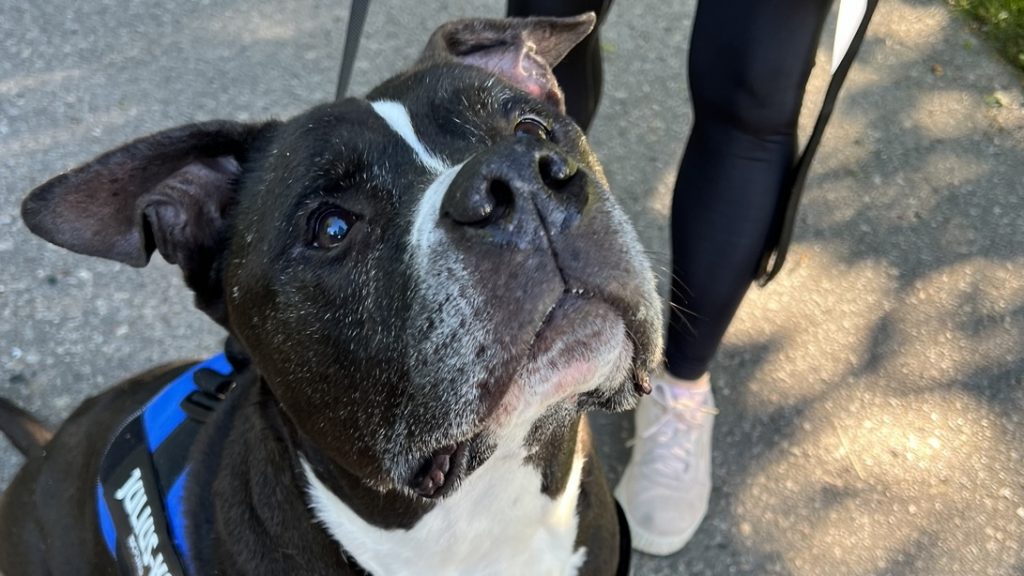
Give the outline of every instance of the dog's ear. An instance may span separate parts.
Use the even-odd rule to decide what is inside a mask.
[[[111,259],[137,267],[145,266],[156,249],[168,262],[180,265],[190,287],[196,292],[198,306],[220,322],[224,323],[219,264],[228,212],[233,204],[241,168],[254,141],[268,125],[254,125],[225,121],[212,121],[171,129],[141,138],[107,153],[34,189],[22,203],[22,217],[31,231],[50,242],[79,253]]]
[[[588,35],[595,25],[596,17],[592,11],[575,17],[565,18],[545,18],[469,19],[453,21],[440,26],[431,36],[417,64],[422,65],[447,62],[459,62],[487,69],[533,96],[551,103],[564,111],[564,97],[551,71],[571,49]]]

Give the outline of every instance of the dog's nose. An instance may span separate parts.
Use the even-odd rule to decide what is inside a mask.
[[[442,201],[441,217],[456,227],[467,227],[498,233],[504,240],[520,240],[536,231],[537,216],[550,234],[562,233],[579,220],[589,200],[591,184],[587,175],[573,160],[550,143],[517,138],[476,155],[465,164],[453,180]]]

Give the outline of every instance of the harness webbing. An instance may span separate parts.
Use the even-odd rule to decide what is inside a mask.
[[[166,386],[140,410],[127,419],[112,439],[101,461],[99,477],[96,488],[99,525],[107,549],[117,562],[121,573],[139,576],[186,575],[189,558],[182,507],[184,491],[188,475],[188,456],[196,437],[231,385],[232,366],[225,355],[221,354],[191,367]]]

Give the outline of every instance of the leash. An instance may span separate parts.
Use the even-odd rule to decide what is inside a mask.
[[[777,275],[785,261],[792,236],[798,209],[811,163],[820,144],[826,126],[832,114],[839,91],[860,48],[868,26],[879,0],[841,0],[833,60],[833,72],[820,112],[808,141],[791,171],[788,196],[780,200],[785,206],[781,221],[777,222],[763,253],[754,278],[759,286],[765,286]],[[862,11],[861,21],[850,38],[852,15]],[[842,57],[837,59],[835,53],[843,53]],[[844,54],[841,49],[843,44],[847,45]]]
[[[344,97],[348,89],[360,40],[369,8],[370,0],[352,0],[351,5],[340,71],[337,83],[335,99],[340,99]]]

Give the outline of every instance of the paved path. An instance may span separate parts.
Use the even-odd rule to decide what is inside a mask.
[[[751,294],[735,322],[712,374],[721,411],[716,430],[715,487],[709,518],[685,551],[669,559],[637,558],[637,574],[921,575],[1024,574],[1024,131],[1021,80],[936,0],[889,0],[882,5],[827,135],[810,181],[790,263],[775,284]],[[159,262],[141,272],[64,252],[32,238],[18,220],[18,201],[35,183],[130,138],[194,119],[287,116],[331,96],[347,4],[322,0],[215,0],[171,4],[124,0],[25,2],[0,0],[0,270],[0,392],[57,422],[84,398],[129,373],[166,359],[207,354],[218,345],[221,333],[195,311],[175,269]],[[670,186],[690,121],[683,65],[694,4],[690,2],[619,3],[606,25],[607,91],[592,141],[649,248],[664,266]],[[502,13],[500,1],[463,2],[375,2],[353,86],[363,91],[412,59],[431,27],[453,16]],[[605,417],[597,422],[610,471],[617,476],[624,461],[629,418]],[[10,447],[0,444],[0,487],[8,483],[20,461]],[[828,54],[824,49],[809,100],[820,98]]]

